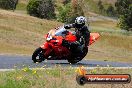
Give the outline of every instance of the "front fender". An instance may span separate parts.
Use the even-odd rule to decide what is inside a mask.
[[[44,44],[40,46],[43,50],[44,49],[45,52],[44,53],[45,58],[48,58],[49,54],[52,52],[52,49],[48,42],[45,42]]]
[[[43,45],[39,46],[43,49],[48,49],[49,47],[49,46],[48,42],[44,42],[46,43],[43,43]]]

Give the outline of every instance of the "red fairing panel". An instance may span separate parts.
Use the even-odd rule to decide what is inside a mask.
[[[47,59],[49,55],[52,51],[53,50],[50,46],[48,42],[45,42],[44,44],[40,46],[42,49],[46,50],[46,52],[44,54]]]
[[[77,40],[76,36],[72,34],[69,32],[69,35],[66,36],[65,39],[66,40],[70,42],[73,42]]]
[[[42,49],[46,49],[50,47],[49,46],[48,42],[44,42],[46,43],[42,43],[44,44],[40,46]]]

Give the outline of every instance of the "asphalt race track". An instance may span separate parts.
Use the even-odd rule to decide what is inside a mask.
[[[0,69],[14,69],[14,67],[17,68],[23,68],[25,66],[29,66],[31,68],[39,68],[44,66],[48,68],[49,67],[51,68],[57,65],[64,67],[70,67],[68,66],[76,67],[80,66],[91,67],[96,67],[98,65],[102,67],[107,67],[108,65],[114,67],[132,67],[132,63],[121,63],[117,62],[101,61],[95,61],[87,60],[83,60],[76,64],[72,65],[67,62],[67,60],[46,60],[41,63],[33,63],[32,59],[31,61],[31,56],[21,56],[15,55],[17,56],[5,55],[0,55]]]

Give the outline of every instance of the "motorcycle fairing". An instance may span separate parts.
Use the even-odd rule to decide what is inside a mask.
[[[99,33],[90,33],[89,45],[93,44],[100,36]]]

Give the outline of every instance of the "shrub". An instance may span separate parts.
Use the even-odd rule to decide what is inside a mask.
[[[65,5],[71,2],[71,0],[62,0],[62,3]]]
[[[109,5],[106,11],[107,15],[110,16],[115,16],[116,15],[115,12],[114,7],[111,5]]]
[[[15,10],[16,8],[17,3],[18,5],[18,0],[0,0],[0,8],[5,9]]]
[[[27,6],[27,10],[28,14],[31,14],[29,15],[37,17],[41,18],[50,19],[55,18],[55,11],[54,4],[52,0],[30,0]]]
[[[79,16],[83,16],[84,14],[84,13],[81,6],[80,5],[77,1],[78,0],[73,0],[72,3],[69,3],[65,5],[58,8],[59,13],[57,18],[58,20],[59,21],[65,23],[73,23],[76,17]]]
[[[102,13],[105,11],[103,4],[101,0],[99,0],[97,6],[98,4],[98,8],[101,14]]]
[[[115,2],[116,10],[117,12],[119,16],[118,15],[119,19],[119,24],[120,28],[128,31],[132,31],[131,28],[132,30],[132,0],[117,0],[116,4]]]
[[[37,9],[39,5],[40,1],[36,0],[30,0],[27,6],[27,10],[28,14],[31,14],[29,15],[38,17],[39,15],[37,14],[39,14]]]
[[[68,23],[69,13],[70,11],[71,13],[71,6],[72,5],[68,4],[67,5],[59,7],[58,8],[59,13],[57,17],[57,20],[64,23]]]

